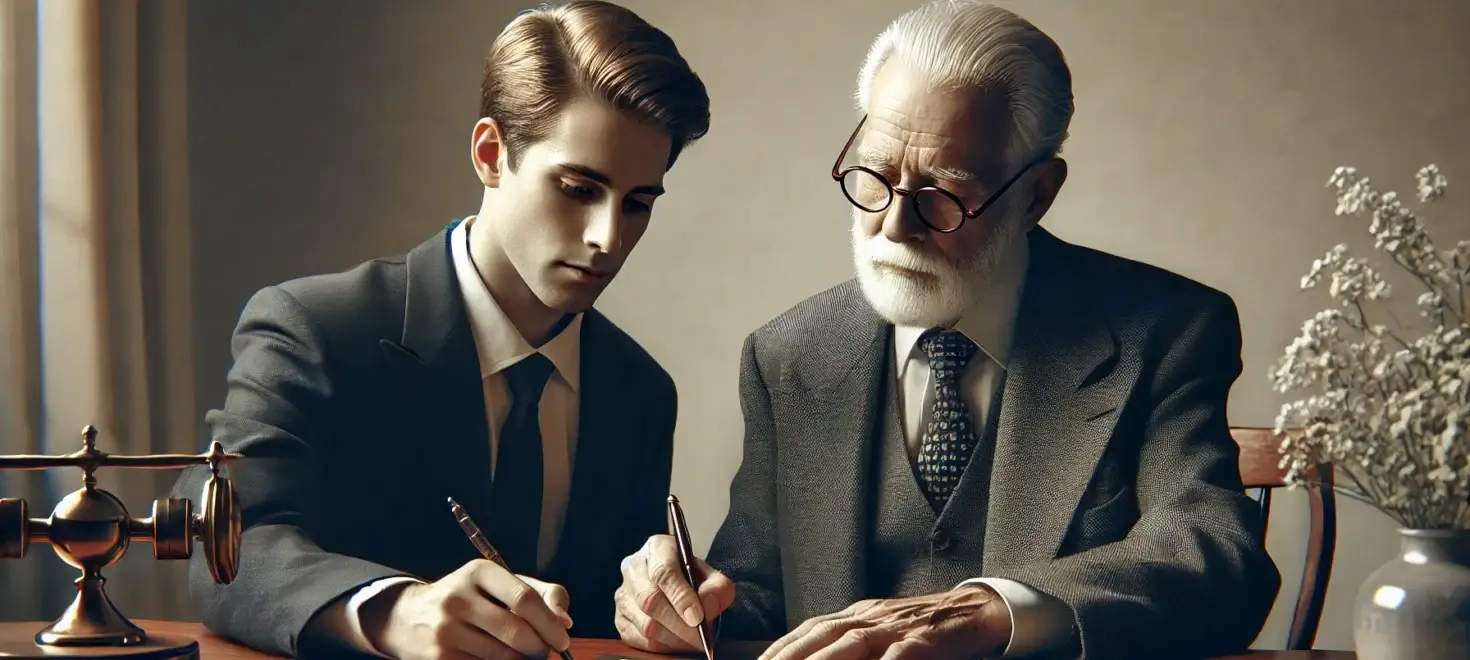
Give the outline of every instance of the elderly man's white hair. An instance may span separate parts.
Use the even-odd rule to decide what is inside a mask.
[[[974,89],[1005,94],[1009,103],[1011,130],[1005,143],[1005,159],[1010,169],[1016,169],[1031,161],[1057,155],[1066,139],[1073,108],[1070,71],[1057,44],[1028,21],[1005,9],[977,0],[937,0],[908,11],[888,25],[872,45],[859,74],[857,92],[859,111],[867,110],[873,81],[883,64],[894,57],[922,75],[934,89]],[[993,175],[1009,177],[1012,171]]]

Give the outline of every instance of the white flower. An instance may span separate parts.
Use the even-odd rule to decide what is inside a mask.
[[[1325,281],[1334,305],[1308,318],[1269,375],[1276,391],[1301,393],[1301,398],[1283,404],[1276,420],[1276,431],[1283,434],[1282,463],[1290,484],[1301,485],[1310,466],[1329,462],[1353,481],[1355,495],[1380,508],[1406,528],[1464,528],[1470,509],[1470,444],[1466,437],[1470,408],[1470,328],[1466,324],[1465,287],[1470,281],[1470,242],[1462,241],[1449,250],[1438,251],[1420,218],[1402,204],[1396,192],[1379,192],[1353,167],[1337,167],[1327,184],[1337,195],[1336,215],[1366,217],[1375,248],[1425,287],[1415,301],[1431,327],[1413,340],[1369,318],[1369,305],[1391,303],[1392,289],[1365,257],[1350,256],[1346,244],[1338,244],[1314,262],[1299,284],[1308,290]],[[1422,203],[1440,198],[1447,187],[1447,178],[1431,164],[1416,174],[1416,198]]]
[[[1417,189],[1417,197],[1422,202],[1427,202],[1442,196],[1448,184],[1447,178],[1441,173],[1437,165],[1431,164],[1420,169],[1416,175]]]

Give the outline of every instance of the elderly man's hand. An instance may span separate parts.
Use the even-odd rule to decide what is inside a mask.
[[[650,538],[640,550],[622,561],[623,583],[615,592],[615,626],[624,642],[638,649],[659,653],[680,653],[700,651],[700,638],[695,626],[712,621],[732,604],[735,598],[735,586],[728,577],[696,558],[696,571],[702,578],[698,588],[691,587],[684,576],[676,543],[671,535],[658,535]]]
[[[987,587],[976,585],[935,594],[910,598],[861,601],[840,612],[812,618],[773,644],[761,656],[759,660],[864,660],[881,658],[885,660],[941,660],[1001,655],[1009,643],[1011,628],[1009,612],[1000,597]]]

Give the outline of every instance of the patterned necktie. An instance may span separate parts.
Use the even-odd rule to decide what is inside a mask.
[[[536,569],[540,524],[543,481],[542,437],[539,422],[539,403],[545,385],[553,369],[551,362],[541,353],[534,353],[505,370],[505,375],[511,396],[511,410],[499,432],[497,457],[492,487],[493,510],[491,540],[513,571],[521,573],[533,573]]]
[[[923,437],[922,447],[917,463],[922,486],[936,511],[942,510],[958,482],[976,445],[976,435],[972,416],[959,387],[959,378],[978,350],[978,346],[959,331],[931,328],[920,336],[919,345],[928,358],[934,390],[933,408]]]

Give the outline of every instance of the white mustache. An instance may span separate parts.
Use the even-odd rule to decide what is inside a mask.
[[[941,275],[943,271],[941,266],[935,262],[935,257],[923,253],[906,244],[893,243],[880,235],[863,241],[863,251],[873,265],[893,267],[931,275]]]

